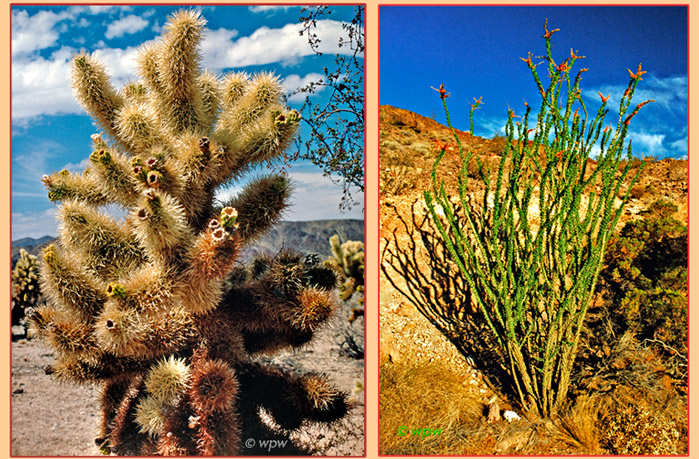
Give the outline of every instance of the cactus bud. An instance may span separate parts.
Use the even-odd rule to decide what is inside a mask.
[[[278,126],[286,124],[287,120],[286,116],[282,113],[281,113],[276,116],[274,122],[276,127],[277,126]]]
[[[47,265],[51,265],[55,263],[57,258],[56,248],[54,244],[51,244],[43,250],[43,258]]]
[[[229,206],[224,208],[221,212],[220,220],[221,226],[225,229],[229,231],[237,228],[238,224],[237,225],[238,211],[234,208]]]
[[[293,109],[289,112],[288,117],[288,119],[290,123],[296,123],[300,121],[301,117],[300,113],[295,109]]]
[[[106,165],[110,163],[112,159],[110,154],[107,150],[101,149],[100,150],[96,150],[90,155],[90,159],[92,162],[104,164]]]
[[[158,188],[161,185],[163,176],[160,172],[154,171],[150,171],[147,176],[147,183],[150,187],[154,188]]]
[[[224,241],[228,235],[228,232],[224,231],[226,230],[222,228],[217,228],[211,233],[213,241],[217,243],[220,243]]]
[[[124,286],[116,283],[110,283],[107,287],[106,292],[107,296],[122,299],[126,298],[126,290]]]

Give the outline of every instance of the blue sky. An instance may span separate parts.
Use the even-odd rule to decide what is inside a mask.
[[[47,194],[40,180],[42,176],[65,168],[71,171],[83,170],[92,147],[90,136],[98,130],[74,99],[69,84],[69,70],[72,57],[82,50],[95,53],[106,65],[116,88],[136,79],[134,56],[139,45],[159,37],[168,16],[181,6],[29,6],[15,5],[12,11],[12,239],[56,234],[55,206],[48,201]],[[279,75],[288,94],[305,83],[322,77],[324,65],[332,69],[335,53],[350,54],[350,50],[338,47],[338,37],[345,36],[341,22],[353,19],[354,6],[334,6],[333,13],[318,22],[317,33],[322,41],[323,56],[315,56],[305,37],[299,36],[301,7],[241,6],[197,6],[207,21],[205,37],[202,45],[203,67],[218,73],[243,70],[252,73],[268,69]],[[360,204],[342,213],[337,209],[343,190],[309,163],[299,163],[290,169],[290,177],[296,185],[291,207],[284,218],[290,221],[336,218],[363,218],[363,196],[358,190],[354,197]],[[299,106],[302,99],[293,97],[288,101],[292,107]],[[222,190],[221,195],[231,194],[240,188]]]
[[[437,93],[431,89],[443,83],[452,96],[447,100],[453,125],[459,129],[468,130],[468,114],[473,98],[482,98],[484,104],[474,114],[474,134],[489,138],[503,132],[509,105],[518,115],[523,113],[525,100],[538,109],[540,99],[531,72],[520,57],[545,55],[544,22],[548,17],[548,29],[562,29],[552,35],[553,58],[558,64],[570,55],[571,48],[587,58],[577,61],[571,75],[575,76],[580,68],[588,68],[581,83],[584,101],[595,111],[601,102],[597,90],[611,97],[607,106],[613,110],[607,115],[607,122],[617,123],[619,100],[629,81],[628,68],[635,72],[640,62],[646,72],[635,93],[633,106],[647,99],[655,99],[655,103],[644,106],[632,122],[630,130],[635,154],[657,157],[687,158],[687,7],[589,7],[521,6],[402,7],[382,6],[380,10],[380,103],[410,110],[444,123],[446,119]],[[545,85],[546,75],[542,66],[537,68]]]

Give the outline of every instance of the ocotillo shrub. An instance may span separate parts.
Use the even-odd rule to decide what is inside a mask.
[[[285,175],[269,175],[250,180],[238,196],[219,204],[213,199],[218,186],[242,179],[253,166],[280,156],[296,134],[299,114],[282,106],[282,85],[273,75],[236,73],[218,76],[200,69],[199,47],[205,22],[196,11],[182,11],[170,17],[160,41],[143,46],[137,58],[140,81],[115,90],[101,63],[87,53],[76,56],[73,63],[72,82],[78,100],[105,133],[93,135],[94,147],[89,166],[83,173],[60,172],[43,178],[51,200],[59,202],[60,241],[44,250],[40,280],[50,302],[33,316],[35,327],[54,349],[58,360],[46,370],[62,380],[100,385],[103,420],[97,442],[103,451],[123,455],[222,455],[302,452],[300,448],[265,450],[260,441],[279,437],[259,417],[262,408],[287,432],[307,421],[332,422],[346,413],[346,397],[319,374],[298,375],[257,361],[255,355],[306,344],[334,311],[332,291],[337,280],[333,271],[290,251],[255,259],[247,269],[238,262],[241,249],[278,221],[291,191]],[[123,221],[114,219],[102,209],[105,204],[117,204],[128,212]]]
[[[552,31],[545,30],[546,54],[542,64],[551,79],[545,87],[530,54],[526,61],[542,99],[536,121],[530,126],[531,106],[527,105],[524,114],[518,122],[510,109],[506,129],[506,144],[496,174],[485,172],[476,156],[478,176],[484,183],[483,196],[475,197],[467,191],[469,163],[474,153],[464,149],[458,137],[454,135],[463,163],[459,178],[458,195],[452,198],[436,175],[445,152],[444,146],[434,165],[431,189],[424,192],[427,206],[451,256],[466,280],[467,288],[493,336],[501,364],[509,375],[512,389],[524,407],[546,416],[554,414],[566,399],[580,332],[595,286],[609,239],[621,215],[630,190],[639,174],[628,179],[631,161],[621,168],[622,157],[632,158],[631,142],[625,147],[630,122],[644,102],[628,113],[632,98],[643,71],[632,72],[628,86],[622,97],[616,127],[604,126],[608,96],[602,96],[595,116],[588,119],[588,106],[581,97],[580,83],[584,68],[573,79],[570,72],[579,57],[574,53],[557,65],[553,58],[551,48]],[[440,86],[439,91],[450,127],[446,90]],[[478,99],[471,109],[471,133],[473,129],[473,111],[481,104]],[[595,162],[589,160],[594,147],[600,149]]]
[[[39,264],[36,256],[29,254],[25,249],[20,249],[20,258],[11,274],[12,282],[12,325],[19,325],[24,316],[27,309],[36,305],[40,295],[39,278]]]

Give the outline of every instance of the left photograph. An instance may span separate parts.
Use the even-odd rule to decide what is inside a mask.
[[[193,5],[13,5],[11,9],[12,56],[11,155],[12,336],[11,456],[182,455],[365,456],[364,355],[364,91],[364,4],[348,5]]]

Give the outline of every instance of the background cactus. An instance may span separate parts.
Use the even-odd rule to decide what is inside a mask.
[[[364,358],[364,244],[360,241],[352,241],[340,242],[340,236],[336,234],[329,238],[332,255],[324,264],[333,269],[339,278],[339,297],[344,303],[343,313],[346,320],[338,329],[338,335],[342,335],[338,343],[341,347],[343,354],[356,359]]]
[[[341,244],[339,235],[333,235],[329,240],[333,256],[327,261],[328,265],[335,269],[339,276],[341,282],[340,287],[340,298],[344,301],[349,300],[356,291],[360,294],[359,304],[363,305],[364,279],[364,244],[360,241],[347,241]]]
[[[259,417],[263,407],[283,430],[297,429],[304,420],[331,422],[345,415],[346,395],[334,389],[322,375],[298,375],[255,361],[255,355],[303,345],[333,314],[334,271],[291,251],[256,258],[247,268],[239,263],[240,249],[279,221],[291,191],[288,177],[275,173],[250,180],[238,195],[224,203],[213,199],[218,186],[242,179],[255,165],[276,159],[294,139],[300,115],[283,107],[281,85],[274,75],[235,73],[219,76],[200,70],[199,46],[205,21],[196,11],[180,11],[170,18],[159,41],[142,46],[137,60],[140,80],[117,90],[112,86],[102,64],[89,54],[75,56],[72,74],[75,96],[105,133],[93,135],[94,148],[88,169],[78,175],[63,171],[43,178],[51,200],[59,203],[60,241],[44,250],[40,281],[49,301],[32,316],[35,329],[56,350],[57,362],[46,370],[62,380],[101,385],[103,417],[97,442],[103,451],[123,455],[211,455],[257,454],[268,450],[249,448],[241,440],[278,438]],[[106,204],[117,204],[128,213],[121,221],[103,211]],[[286,450],[274,450],[275,455],[303,452],[289,443]]]
[[[24,317],[27,309],[36,305],[40,295],[39,280],[39,264],[37,258],[33,255],[29,254],[26,250],[20,248],[20,257],[12,273],[12,325],[19,325]]]

